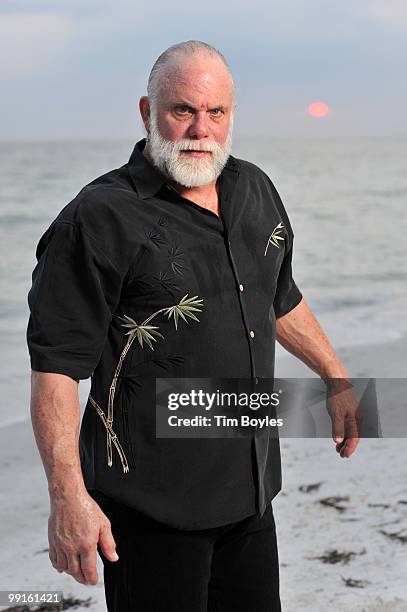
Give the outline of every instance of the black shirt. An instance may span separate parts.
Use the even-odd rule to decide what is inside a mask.
[[[303,297],[292,277],[293,231],[280,198],[270,178],[256,165],[230,155],[219,180],[221,217],[180,195],[142,154],[145,138],[136,144],[128,163],[93,180],[61,211],[41,237],[36,250],[37,260],[28,297],[30,315],[26,332],[32,370],[61,373],[78,380],[92,377],[90,393],[82,420],[79,442],[82,470],[87,490],[95,489],[162,522],[184,529],[201,529],[223,525],[263,511],[281,488],[280,440],[259,430],[248,436],[229,439],[168,439],[155,437],[154,401],[155,377],[273,378],[274,374],[275,344],[275,319],[292,310]]]

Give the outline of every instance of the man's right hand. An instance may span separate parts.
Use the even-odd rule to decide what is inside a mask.
[[[112,534],[110,521],[90,495],[86,491],[72,496],[68,499],[65,495],[51,496],[51,510],[48,523],[49,556],[53,567],[59,571],[68,573],[80,583],[95,585],[98,581],[98,576],[96,568],[98,542],[104,556],[110,561],[117,561],[116,544]]]

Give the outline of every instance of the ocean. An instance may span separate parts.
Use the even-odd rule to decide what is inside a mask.
[[[306,300],[317,316],[334,347],[370,344],[376,346],[403,337],[407,332],[407,174],[406,170],[407,138],[303,139],[262,139],[236,138],[232,150],[234,156],[246,159],[260,166],[274,182],[289,215],[295,236],[293,264],[294,277]],[[2,405],[0,425],[29,418],[30,363],[25,337],[28,318],[27,294],[31,285],[31,274],[36,264],[35,251],[39,239],[52,220],[86,183],[105,172],[126,162],[134,145],[132,141],[60,141],[56,142],[0,142],[0,205],[2,257],[1,261],[0,324],[1,361],[0,382]],[[80,385],[81,402],[87,395],[88,389],[86,381]],[[277,359],[284,353],[283,348],[277,345]]]

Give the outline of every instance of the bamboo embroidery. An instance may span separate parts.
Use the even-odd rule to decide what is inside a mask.
[[[270,244],[278,248],[280,247],[278,240],[280,240],[284,241],[284,237],[280,235],[281,231],[283,230],[284,226],[282,222],[280,222],[273,230],[267,242],[266,248],[265,249],[264,256],[266,256],[268,248]]]
[[[189,297],[187,293],[178,304],[168,307],[164,307],[156,311],[141,323],[139,324],[133,319],[126,315],[123,316],[115,315],[119,320],[123,321],[122,326],[130,330],[124,335],[128,335],[127,341],[120,355],[109,390],[108,409],[107,418],[103,411],[90,394],[89,399],[98,412],[107,431],[107,458],[108,466],[112,467],[112,443],[115,445],[122,463],[123,471],[126,474],[129,470],[128,463],[124,452],[113,429],[113,417],[114,397],[118,378],[125,358],[134,340],[137,340],[142,349],[145,343],[154,351],[153,342],[156,342],[159,337],[165,338],[159,331],[159,326],[149,325],[150,321],[161,313],[167,314],[168,320],[173,318],[176,331],[178,330],[179,317],[188,323],[188,317],[199,322],[199,318],[193,313],[202,311],[202,299],[197,299],[197,296]]]
[[[129,469],[126,457],[122,447],[117,437],[117,436],[113,430],[111,425],[108,421],[103,411],[91,395],[90,394],[89,399],[91,403],[96,409],[104,424],[111,437],[111,439],[115,446],[117,450],[122,463],[124,473],[128,473]],[[108,465],[111,466],[111,463]]]

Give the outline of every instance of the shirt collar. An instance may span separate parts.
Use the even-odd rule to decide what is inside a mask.
[[[166,177],[154,166],[147,159],[142,153],[147,140],[143,138],[136,143],[130,157],[127,165],[133,183],[139,196],[143,199],[154,196],[167,181]],[[233,172],[238,173],[238,164],[236,158],[230,155],[225,166],[222,171],[221,176],[225,173]]]

